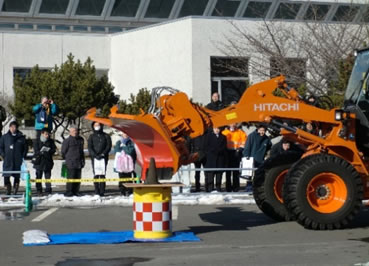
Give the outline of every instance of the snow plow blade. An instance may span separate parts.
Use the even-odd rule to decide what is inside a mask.
[[[180,154],[163,126],[157,118],[152,114],[147,114],[143,113],[138,115],[130,115],[117,113],[118,109],[116,105],[111,108],[111,113],[108,118],[103,118],[96,115],[96,108],[89,109],[85,119],[98,122],[120,131],[124,131],[134,142],[136,146],[137,158],[137,162],[142,168],[141,179],[145,181],[151,158],[155,158],[157,173],[159,179],[170,179],[180,166]]]

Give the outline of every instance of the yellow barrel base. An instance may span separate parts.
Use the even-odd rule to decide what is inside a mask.
[[[150,232],[134,231],[134,238],[139,239],[162,239],[167,238],[172,236],[172,232],[171,231],[155,232]]]

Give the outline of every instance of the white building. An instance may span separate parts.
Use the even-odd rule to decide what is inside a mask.
[[[136,93],[142,87],[170,86],[185,92],[197,102],[206,104],[210,99],[211,92],[218,90],[227,103],[239,94],[245,86],[245,81],[258,82],[261,78],[251,68],[246,76],[228,76],[212,74],[211,58],[224,56],[216,44],[223,43],[232,29],[232,22],[244,27],[253,28],[264,19],[297,23],[311,18],[312,9],[316,10],[321,23],[369,23],[369,6],[366,1],[309,1],[233,0],[57,0],[0,0],[0,89],[4,97],[13,97],[13,78],[16,73],[23,75],[36,64],[41,68],[52,68],[55,64],[59,65],[66,60],[68,54],[72,53],[76,58],[85,61],[88,56],[92,58],[99,73],[107,73],[121,98],[128,98],[130,93]],[[350,17],[342,16],[350,11]]]

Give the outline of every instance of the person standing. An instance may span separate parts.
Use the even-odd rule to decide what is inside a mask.
[[[198,154],[198,158],[194,163],[196,169],[203,167],[205,167],[206,161],[205,146],[204,148],[206,137],[206,132],[205,134],[197,137],[190,140],[190,152],[192,153],[196,153]],[[201,185],[200,180],[201,172],[199,171],[195,171],[195,192],[200,192],[200,189]]]
[[[224,168],[226,165],[226,137],[221,133],[219,128],[213,128],[213,131],[208,133],[206,139],[205,149],[206,153],[206,161],[205,168]],[[205,188],[206,192],[212,192],[214,185],[214,176],[216,176],[216,189],[219,193],[221,191],[222,177],[223,171],[207,171],[205,177]]]
[[[225,107],[223,103],[221,102],[219,98],[219,94],[218,92],[214,92],[211,97],[211,101],[207,106],[206,104],[206,108],[214,111],[218,111],[224,108]]]
[[[2,136],[3,122],[6,120],[7,116],[6,111],[4,107],[0,105],[0,137]]]
[[[114,152],[115,154],[124,152],[126,155],[130,156],[133,162],[133,166],[135,165],[136,159],[136,152],[135,147],[133,142],[125,132],[120,132],[119,134],[120,138],[115,144],[114,148]],[[128,189],[122,184],[126,183],[122,181],[118,183],[119,190],[121,194],[121,195],[128,196],[132,193],[132,189]],[[119,176],[119,178],[129,178],[134,176],[136,172],[132,171],[129,171],[131,172],[125,171],[127,172],[118,172]]]
[[[81,171],[85,164],[85,160],[83,146],[84,148],[84,142],[83,138],[79,136],[79,132],[77,127],[71,127],[69,131],[70,135],[68,138],[63,141],[62,146],[61,152],[62,156],[66,163],[67,169],[67,179],[81,179]],[[66,183],[66,191],[65,195],[69,197],[74,195],[79,196],[80,183]]]
[[[110,149],[111,151],[112,144],[110,136],[103,131],[103,125],[98,122],[92,122],[93,135],[92,133],[88,139],[88,149],[91,159],[94,176],[94,179],[101,179],[105,178],[106,167],[108,163]],[[94,182],[95,192],[96,195],[104,196],[105,190],[105,182]],[[105,169],[97,169],[97,163],[104,165]]]
[[[9,126],[9,130],[6,134],[1,137],[0,142],[0,154],[3,158],[3,171],[20,171],[22,163],[27,154],[28,148],[25,137],[22,132],[18,130],[19,125],[16,121],[12,121]],[[4,185],[6,189],[6,194],[9,195],[11,194],[11,184],[10,177],[13,176],[14,178],[14,196],[18,192],[20,180],[20,174],[13,174],[4,174]]]
[[[41,98],[41,103],[37,104],[33,106],[32,110],[35,115],[35,121],[36,139],[40,138],[41,130],[45,128],[49,130],[49,132],[52,132],[53,126],[53,116],[57,115],[59,111],[59,109],[57,105],[50,99],[49,99],[45,96]]]
[[[267,152],[271,147],[272,145],[271,141],[267,135],[265,134],[266,132],[266,127],[262,125],[261,125],[257,127],[257,129],[248,136],[245,147],[243,152],[243,156],[247,158],[253,157],[254,161],[254,167],[258,167],[263,163],[265,156]],[[251,180],[248,180],[246,186],[246,191],[248,192],[252,192],[252,185]]]
[[[247,136],[245,132],[241,129],[237,128],[236,124],[232,124],[221,133],[226,136],[227,140],[227,168],[239,168],[241,159],[242,158],[243,148],[245,145]],[[226,191],[231,193],[231,191],[235,192],[239,191],[240,184],[239,175],[239,170],[227,170],[226,173]]]
[[[56,152],[56,148],[54,140],[50,138],[50,133],[48,129],[44,128],[41,132],[40,138],[35,140],[33,145],[34,151],[34,155],[32,161],[36,170],[36,179],[42,179],[43,173],[45,177],[48,181],[51,177],[51,171],[54,165],[53,158],[54,153]],[[43,191],[42,183],[36,183],[36,187],[38,195],[41,196]],[[45,191],[47,195],[52,193],[51,183],[47,182],[46,187]]]

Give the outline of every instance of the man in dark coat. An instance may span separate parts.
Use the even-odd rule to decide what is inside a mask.
[[[219,100],[219,96],[218,92],[214,92],[211,97],[211,102],[205,107],[207,108],[214,111],[218,111],[224,108],[225,107],[223,103]]]
[[[194,162],[195,168],[198,168],[205,167],[206,161],[205,146],[204,148],[206,138],[206,134],[205,134],[190,140],[190,153],[198,153],[198,159]],[[195,175],[195,190],[196,192],[200,192],[200,178],[201,172],[196,170]]]
[[[50,133],[48,129],[45,128],[41,130],[40,137],[34,141],[33,147],[34,149],[34,155],[32,161],[36,170],[36,179],[42,179],[43,173],[46,179],[51,179],[51,171],[54,165],[53,156],[56,151],[56,147],[53,139],[50,138]],[[36,183],[36,187],[38,195],[41,196],[42,194],[42,183]],[[52,191],[51,187],[51,183],[47,182],[45,192],[50,195]]]
[[[109,158],[109,153],[113,144],[109,135],[103,132],[103,125],[97,122],[92,123],[93,134],[90,135],[88,141],[88,149],[91,159],[94,176],[95,179],[105,178],[105,175],[97,174],[95,172],[95,160],[104,160],[105,166],[105,172],[106,168]],[[94,182],[95,192],[96,195],[104,196],[105,190],[105,182]]]
[[[70,131],[70,136],[63,141],[61,150],[62,156],[66,163],[67,169],[67,179],[81,179],[81,169],[85,166],[84,147],[84,142],[83,138],[79,136],[78,128],[72,126],[69,131]],[[66,183],[66,193],[65,195],[69,197],[74,195],[79,196],[80,183]]]
[[[298,159],[303,154],[303,150],[300,146],[293,143],[284,138],[282,138],[279,142],[272,146],[270,154],[270,158],[278,157],[282,159],[283,160],[282,156],[290,156],[295,155]]]
[[[0,154],[3,158],[3,171],[20,171],[23,160],[27,154],[28,148],[25,137],[18,129],[18,124],[16,121],[12,121],[9,126],[9,130],[6,134],[1,137],[0,142]],[[14,176],[14,195],[18,192],[20,180],[20,174],[4,174],[4,183],[6,190],[7,195],[11,195],[11,187],[10,176]]]
[[[265,156],[267,152],[271,147],[272,143],[270,139],[267,135],[265,135],[266,131],[266,127],[261,125],[261,126],[256,127],[258,128],[248,136],[243,153],[243,156],[248,158],[253,156],[254,160],[254,167],[259,167],[264,161]],[[252,185],[251,181],[247,181],[246,190],[249,192],[253,191],[252,190]]]
[[[221,133],[219,128],[213,128],[213,131],[208,133],[206,139],[205,145],[206,157],[206,161],[205,168],[224,168],[226,165],[226,155],[227,141],[225,136]],[[221,191],[222,177],[223,171],[207,171],[205,179],[205,188],[206,192],[212,192],[214,185],[214,176],[216,176],[216,189],[219,193]]]

